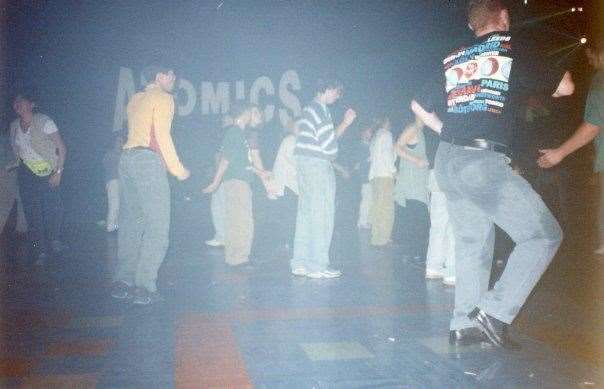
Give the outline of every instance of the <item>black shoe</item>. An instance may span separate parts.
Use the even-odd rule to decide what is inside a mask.
[[[123,299],[129,299],[133,297],[133,287],[123,281],[115,281],[111,287],[111,295],[113,298],[125,300]]]
[[[465,328],[458,330],[450,330],[449,344],[453,346],[467,346],[484,342],[489,342],[488,338],[484,335],[480,329],[476,328]]]
[[[516,351],[521,349],[520,345],[509,338],[507,330],[509,325],[487,314],[478,308],[475,308],[468,316],[477,326],[493,345],[512,351]]]

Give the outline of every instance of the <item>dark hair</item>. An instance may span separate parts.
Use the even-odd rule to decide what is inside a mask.
[[[144,80],[145,84],[149,84],[155,81],[157,75],[161,73],[166,74],[174,69],[166,66],[154,64],[145,67],[141,72],[143,80]]]
[[[470,0],[467,13],[468,17],[468,23],[474,31],[482,29],[486,26],[503,10],[507,8],[502,0]]]
[[[327,77],[323,78],[319,78],[316,82],[315,87],[315,94],[322,94],[329,89],[343,89],[343,85],[341,81],[334,77]]]
[[[233,103],[230,109],[229,113],[233,120],[234,121],[238,119],[240,117],[246,112],[257,106],[255,105],[245,101],[238,101],[234,103]]]
[[[17,92],[14,96],[12,100],[14,102],[18,99],[22,99],[27,101],[31,103],[37,103],[37,99],[34,92],[29,90],[22,90]]]

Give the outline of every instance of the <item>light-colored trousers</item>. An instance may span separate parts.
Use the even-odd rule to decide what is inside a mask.
[[[426,269],[434,271],[443,274],[444,277],[455,277],[455,241],[452,227],[449,218],[446,195],[439,189],[433,170],[431,170],[429,178],[429,187],[431,191],[430,206],[430,224],[429,242],[426,261]]]
[[[372,189],[370,183],[366,183],[362,185],[361,192],[361,200],[359,208],[359,215],[358,226],[362,227],[370,225],[370,214],[372,199]]]
[[[119,216],[118,245],[118,261],[115,279],[135,286],[144,288],[151,292],[155,292],[158,272],[166,254],[169,244],[170,221],[171,215],[171,194],[166,169],[161,157],[153,151],[147,150],[132,149],[123,151],[120,161],[119,169],[122,207]]]
[[[371,234],[371,244],[378,246],[387,244],[391,239],[392,232],[394,221],[394,201],[393,197],[394,183],[394,179],[389,177],[376,177],[371,180],[372,195],[371,214],[371,223],[372,227]]]
[[[213,239],[220,242],[224,242],[225,238],[225,195],[223,185],[220,185],[216,191],[212,193],[211,200],[211,212],[212,220],[215,231],[214,237]]]
[[[16,230],[19,232],[23,232],[27,231],[27,224],[24,213],[22,202],[20,198],[17,180],[17,174],[15,170],[7,172],[3,169],[0,169],[0,234],[4,229],[16,201],[17,205],[17,221]]]
[[[310,272],[320,272],[326,270],[330,263],[329,253],[334,229],[336,183],[332,162],[325,159],[296,155],[298,188],[299,192],[293,257],[291,263],[291,269],[304,268]]]
[[[454,330],[475,326],[467,315],[477,307],[492,316],[508,324],[512,322],[551,261],[561,243],[562,231],[558,223],[537,193],[526,180],[513,172],[505,155],[493,151],[473,150],[441,141],[435,159],[435,173],[440,187],[447,197],[447,203],[456,243],[456,276],[454,316],[451,321],[450,329]],[[498,281],[489,290],[489,282],[493,257],[494,223],[503,229],[516,244]]]
[[[120,192],[119,179],[113,179],[106,182],[107,205],[106,226],[107,231],[111,231],[115,229],[118,224],[119,211],[120,203]]]
[[[253,241],[254,227],[252,205],[252,194],[249,182],[234,179],[230,179],[223,182],[225,202],[225,221],[227,227],[225,231],[225,260],[228,265],[238,265],[249,261],[249,257]]]

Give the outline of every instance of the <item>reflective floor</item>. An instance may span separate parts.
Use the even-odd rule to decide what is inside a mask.
[[[604,260],[590,253],[592,249],[580,219],[568,227],[565,245],[513,326],[515,335],[524,346],[521,352],[506,352],[484,345],[455,348],[448,345],[448,324],[451,313],[454,290],[438,281],[425,281],[423,263],[401,259],[396,246],[378,250],[367,246],[367,233],[360,233],[360,251],[337,256],[336,266],[345,272],[341,279],[313,280],[289,275],[287,251],[259,243],[253,270],[231,270],[224,264],[222,250],[202,247],[208,234],[181,225],[160,275],[159,285],[166,301],[153,306],[133,306],[113,300],[108,291],[109,274],[114,262],[115,236],[101,231],[94,225],[81,225],[69,232],[66,251],[43,269],[23,265],[16,259],[4,260],[1,275],[0,387],[214,388],[406,388],[537,387],[541,388],[604,387],[604,376],[601,368],[602,298],[600,282]],[[498,243],[497,258],[503,258],[510,245]],[[494,278],[505,263],[496,264]]]

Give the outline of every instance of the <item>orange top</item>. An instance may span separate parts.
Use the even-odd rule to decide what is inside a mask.
[[[138,147],[147,147],[160,154],[170,174],[178,176],[184,173],[184,167],[180,161],[175,149],[171,135],[171,126],[174,114],[174,103],[173,96],[155,85],[148,85],[145,90],[134,95],[129,102],[127,107],[128,127],[128,139],[123,149]]]

